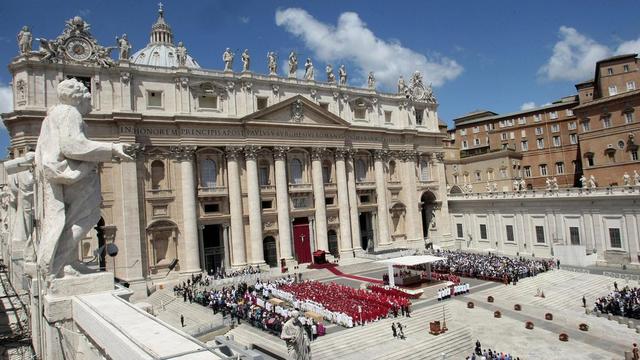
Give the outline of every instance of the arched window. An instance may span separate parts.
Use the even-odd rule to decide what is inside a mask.
[[[200,168],[201,175],[201,186],[205,188],[215,188],[216,186],[217,170],[217,166],[215,161],[211,159],[201,159],[201,170]]]
[[[420,162],[420,180],[423,181],[428,181],[429,179],[429,165],[427,161],[423,159]]]
[[[322,167],[323,182],[326,184],[331,182],[331,162],[327,160],[323,162]]]
[[[294,184],[301,184],[302,182],[302,162],[298,159],[292,159],[291,162],[291,182]]]
[[[154,160],[151,165],[151,187],[153,190],[160,189],[164,185],[165,173],[165,168],[164,163],[160,160]]]
[[[361,182],[365,180],[366,178],[366,165],[364,161],[365,160],[359,159],[356,162],[356,181]]]

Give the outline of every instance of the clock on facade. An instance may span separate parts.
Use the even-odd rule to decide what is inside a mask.
[[[77,37],[72,37],[66,42],[65,47],[65,51],[68,57],[76,61],[82,61],[87,60],[91,56],[92,52],[92,47],[91,43],[87,40],[83,38]]]

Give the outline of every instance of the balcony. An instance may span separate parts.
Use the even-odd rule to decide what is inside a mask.
[[[289,187],[289,192],[292,193],[299,193],[312,192],[312,185],[308,183],[292,184],[290,182]]]
[[[363,190],[374,189],[376,188],[375,181],[358,181],[360,182],[356,182],[356,189],[359,190]]]
[[[393,190],[397,190],[402,188],[402,185],[400,181],[388,181],[387,183],[388,189]]]
[[[147,198],[154,199],[169,199],[174,197],[173,192],[173,190],[167,189],[150,189],[152,190],[147,190],[146,193]]]
[[[337,191],[337,187],[336,183],[324,183],[324,190],[326,191],[333,192]]]
[[[260,192],[263,194],[272,194],[276,192],[276,188],[275,185],[260,185]]]
[[[227,187],[223,186],[215,186],[213,187],[199,187],[198,190],[198,197],[209,197],[222,196],[226,196],[228,195],[228,191]]]

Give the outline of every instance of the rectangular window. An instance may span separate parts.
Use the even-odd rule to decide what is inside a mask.
[[[533,116],[534,122],[540,122],[541,120],[541,115],[539,114],[534,114]]]
[[[564,164],[563,162],[559,162],[557,163],[556,164],[556,174],[564,174],[565,170]]]
[[[509,133],[510,140],[511,139],[515,139],[515,131],[514,133],[513,131]]]
[[[634,113],[629,111],[624,113],[625,123],[628,124],[633,123],[634,119]]]
[[[543,149],[544,147],[544,139],[540,138],[538,139],[536,139],[536,144],[538,149]]]
[[[524,176],[526,177],[530,177],[532,176],[531,171],[531,167],[529,166],[525,166],[524,169]]]
[[[542,164],[540,165],[539,166],[539,171],[541,176],[547,176],[548,174],[547,170],[547,166],[546,164]]]
[[[624,72],[628,72],[629,70],[629,66],[625,64],[624,66],[623,64],[623,68]]]
[[[569,135],[571,145],[572,144],[577,144],[578,140],[577,142],[577,134],[574,133]]]
[[[385,122],[387,123],[391,123],[392,120],[391,115],[392,117],[392,112],[390,111],[386,111],[384,112],[385,114]]]
[[[567,125],[568,130],[575,130],[577,128],[576,123],[575,121],[571,121],[573,122],[569,122]]]
[[[477,181],[481,181],[481,173],[478,171],[477,171],[473,174],[475,174],[475,180]]]
[[[362,195],[358,198],[360,198],[360,202],[361,204],[365,204],[370,202],[370,198],[369,195]]]
[[[549,113],[550,119],[554,120],[558,118],[558,116],[557,111],[553,111]]]
[[[474,126],[472,130],[473,132],[474,133],[478,133],[480,131],[480,127],[479,126],[475,126],[475,128]]]
[[[553,136],[553,139],[552,137],[554,147],[558,147],[561,146],[561,140],[560,136]]]
[[[466,129],[461,129],[460,131],[460,135],[466,135]]]
[[[474,145],[476,146],[480,145],[480,139],[476,138],[474,138]]]
[[[525,139],[525,141],[521,141],[521,151],[528,151],[528,143]]]
[[[418,125],[422,125],[423,121],[424,111],[423,109],[416,109],[415,113],[416,117],[416,124]]]
[[[545,239],[544,228],[543,226],[535,226],[536,238],[536,243],[545,243]]]
[[[198,102],[199,108],[204,109],[217,109],[218,107],[218,97],[216,96],[200,96]]]
[[[259,185],[264,186],[270,185],[269,172],[269,168],[266,166],[262,166],[258,168],[259,181]]]
[[[486,224],[480,224],[480,237],[482,240],[486,240],[487,238],[487,228]]]
[[[325,204],[328,205],[334,205],[334,197],[326,197],[325,200]]]
[[[508,176],[507,169],[505,168],[501,168],[500,170],[501,178],[507,178]]]
[[[526,123],[526,117],[521,117],[519,118],[518,119],[518,124],[521,125],[525,125]]]
[[[527,134],[525,129],[522,129],[521,132],[521,137],[527,137]]]
[[[292,200],[294,209],[295,208],[306,208],[307,206],[307,198],[305,197],[301,197],[299,198],[293,198]]]
[[[636,89],[635,82],[633,81],[628,81],[626,84],[627,90],[630,91],[634,90]]]
[[[147,91],[147,106],[151,108],[161,108],[162,106],[162,92],[160,91]]]
[[[536,127],[535,130],[535,134],[537,135],[541,135],[545,132],[544,131],[542,127]]]
[[[219,204],[215,203],[208,203],[203,205],[204,211],[206,213],[215,213],[220,211],[220,207]]]
[[[590,121],[588,120],[586,120],[582,122],[582,127],[585,132],[590,130]]]
[[[617,86],[615,85],[610,85],[608,88],[609,96],[612,96],[617,95]]]
[[[552,124],[551,127],[551,131],[555,133],[555,132],[559,132],[560,130],[560,125],[558,124]]]
[[[467,140],[463,140],[462,145],[462,149],[466,149],[468,148],[468,144]]]
[[[504,133],[501,133],[501,140],[508,140],[508,134],[506,132],[502,132]]]
[[[463,230],[463,224],[459,223],[457,223],[456,226],[457,232],[457,236],[458,238],[462,238],[464,237]]]
[[[364,120],[366,117],[366,108],[362,107],[356,107],[354,110],[354,118],[360,120]],[[419,125],[421,123],[421,119],[419,123],[418,121],[418,115],[417,117],[418,111],[416,111],[416,121]]]
[[[633,150],[629,152],[631,153],[631,158],[633,161],[637,161],[638,159],[638,152],[637,150]]]
[[[571,109],[566,109],[565,113],[567,117],[572,116],[573,116],[573,110]]]
[[[613,75],[613,70],[612,68],[608,68],[607,71],[608,75]]]
[[[609,228],[609,234],[610,246],[613,248],[622,248],[622,244],[621,233],[619,228]]]
[[[261,202],[261,208],[264,209],[271,209],[272,207],[272,200],[264,200],[262,201]]]
[[[513,225],[506,225],[506,241],[513,242],[515,241],[514,236]]]
[[[257,105],[257,110],[261,110],[266,108],[268,105],[268,98],[266,97],[257,97],[256,101]]]
[[[570,236],[570,241],[572,245],[580,245],[580,241],[579,228],[577,227],[571,227],[569,228]]]
[[[602,118],[602,122],[603,128],[607,128],[611,127],[611,118],[610,116],[606,116]]]
[[[593,155],[588,155],[587,158],[587,162],[589,167],[593,167],[595,164]]]

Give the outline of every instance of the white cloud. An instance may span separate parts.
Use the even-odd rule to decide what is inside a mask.
[[[325,63],[333,63],[334,69],[338,69],[340,62],[348,60],[356,66],[355,70],[347,68],[350,78],[354,78],[353,73],[364,80],[368,71],[373,71],[378,82],[389,88],[394,88],[401,73],[405,78],[416,70],[422,71],[426,83],[432,83],[435,87],[454,79],[462,73],[463,67],[454,60],[443,56],[435,55],[428,57],[403,46],[397,41],[386,41],[377,37],[360,18],[357,13],[351,12],[342,13],[339,17],[336,26],[318,21],[305,10],[298,8],[290,8],[283,10],[277,10],[275,16],[276,24],[292,34],[302,39],[307,47],[313,52],[315,69],[324,69]]]
[[[538,74],[543,78],[549,80],[568,80],[575,81],[584,80],[592,77],[595,70],[595,63],[600,60],[615,55],[634,53],[640,53],[640,38],[633,40],[625,41],[619,44],[615,51],[605,45],[601,44],[585,35],[581,34],[574,28],[565,26],[561,26],[559,30],[559,35],[560,39],[554,46],[552,55],[544,66],[540,68]]]
[[[594,66],[597,61],[609,56],[611,52],[607,47],[598,43],[592,39],[579,33],[576,29],[570,27],[560,26],[559,33],[560,40],[554,45],[553,54],[549,59],[547,63],[540,68],[538,74],[549,80],[569,80],[573,81],[582,80],[591,77],[594,71]]]
[[[241,23],[246,24],[250,22],[250,17],[246,16],[241,16],[240,15],[239,20]]]
[[[525,111],[525,110],[529,110],[535,108],[536,106],[535,102],[531,102],[533,101],[529,102],[526,102],[522,104],[520,110]]]
[[[7,85],[0,84],[0,113],[5,113],[13,111],[13,94],[11,86]],[[4,129],[4,125],[2,121],[0,121],[0,129]]]

